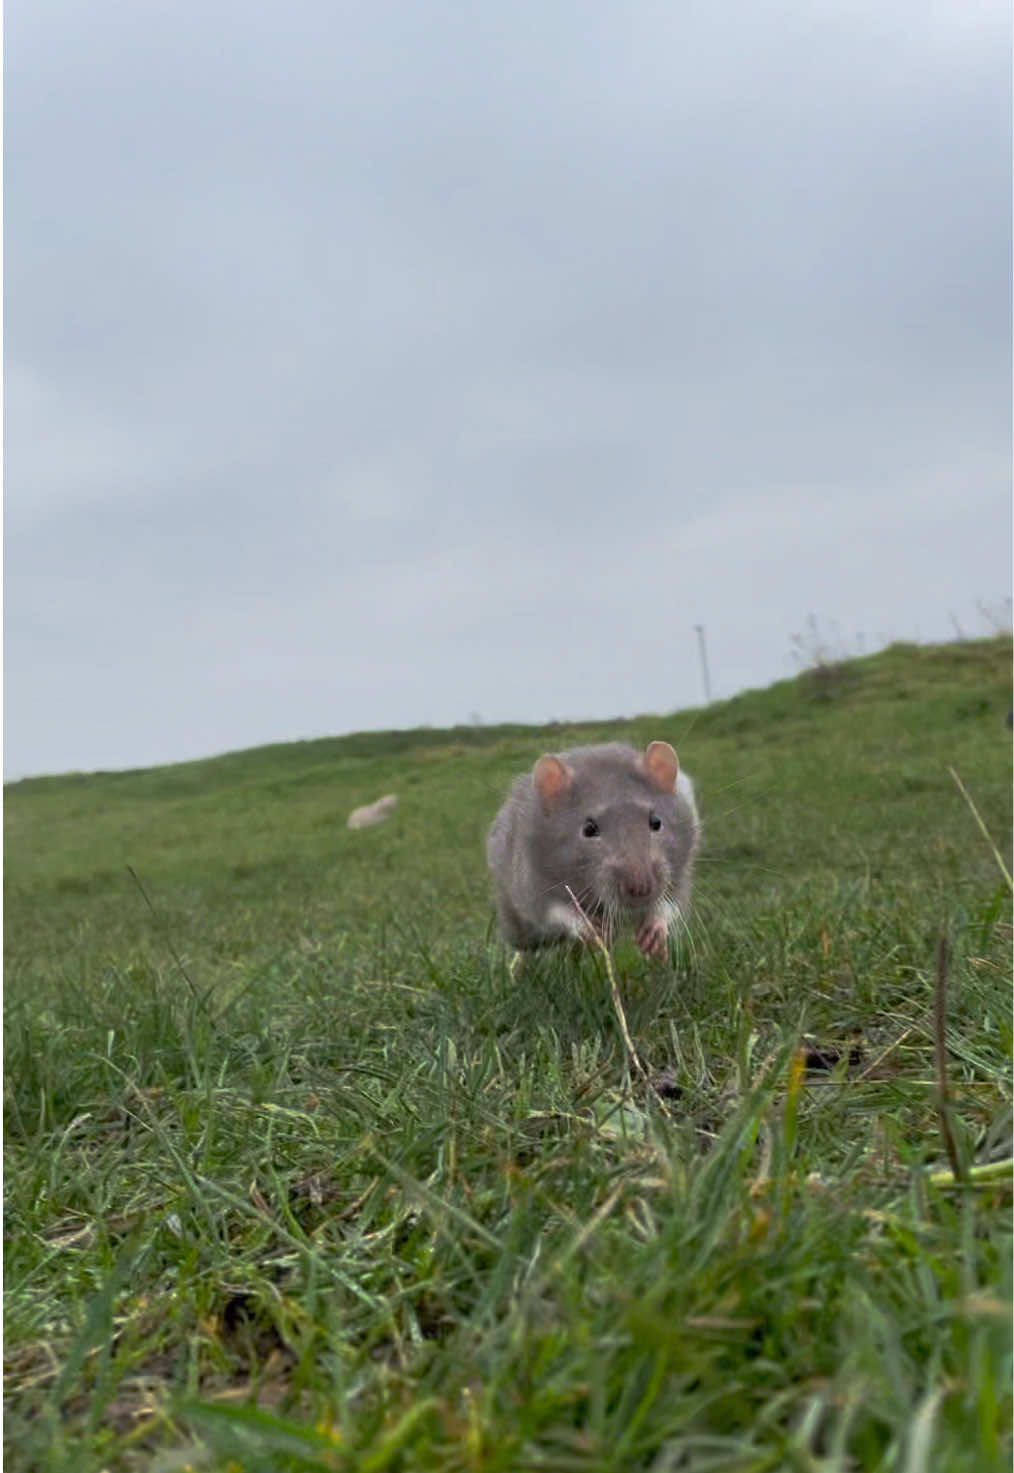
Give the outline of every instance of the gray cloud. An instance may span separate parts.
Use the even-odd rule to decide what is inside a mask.
[[[1010,574],[1010,191],[1008,15],[998,4],[734,7],[576,4],[482,7],[300,4],[279,16],[222,2],[193,13],[22,0],[7,11],[7,257],[6,770],[133,765],[319,732],[484,716],[528,720],[674,706],[699,698],[692,624],[706,622],[722,691],[786,674],[789,636],[812,610],[853,634],[946,637],[950,613],[1007,593]]]

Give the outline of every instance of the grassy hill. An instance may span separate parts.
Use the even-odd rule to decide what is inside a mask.
[[[5,1105],[7,1457],[11,1468],[743,1470],[990,1469],[1010,1466],[1011,894],[1003,877],[1011,836],[1010,639],[934,647],[901,646],[700,710],[576,728],[467,728],[367,734],[260,749],[154,770],[26,780],[5,790]],[[620,945],[613,961],[628,1024],[658,1092],[631,1070],[602,958],[544,957],[515,984],[492,932],[482,838],[511,778],[545,750],[613,736],[672,741],[696,782],[706,829],[690,944],[665,968]],[[375,830],[347,831],[348,811],[390,790],[401,796],[395,816]],[[936,1012],[936,950],[942,929],[950,936],[945,1019]],[[949,768],[955,768],[1000,851],[985,839]],[[941,1109],[938,1044],[945,1059],[949,1104]]]

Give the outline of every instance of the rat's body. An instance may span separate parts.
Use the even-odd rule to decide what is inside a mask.
[[[652,742],[643,754],[623,744],[586,747],[540,758],[533,771],[517,778],[488,835],[487,852],[500,928],[505,940],[519,951],[529,951],[566,938],[589,939],[589,924],[609,941],[625,922],[633,927],[638,946],[647,956],[664,957],[668,932],[689,902],[692,863],[700,832],[692,785],[679,769],[675,751],[664,742]]]

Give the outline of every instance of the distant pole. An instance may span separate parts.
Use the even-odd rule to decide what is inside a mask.
[[[701,667],[705,698],[705,705],[711,705],[711,689],[704,626],[696,623],[695,628],[698,638]]]

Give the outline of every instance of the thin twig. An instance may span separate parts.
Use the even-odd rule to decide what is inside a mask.
[[[913,1031],[913,1027],[911,1026],[906,1029],[885,1048],[863,1071],[854,1077],[855,1084],[868,1077],[874,1070],[880,1066],[893,1050],[897,1048]]]
[[[128,864],[126,868],[144,900],[153,919],[162,929],[168,949],[178,969],[186,981],[197,1004],[204,1010],[207,1006],[207,997],[201,993],[188,973],[174,944],[167,923],[161,919],[143,885],[132,866]]]
[[[1014,891],[1014,881],[984,821],[978,811],[973,800],[968,792],[955,768],[951,765],[948,769],[966,802],[976,823],[987,842],[1008,887]]]
[[[613,1003],[627,1051],[631,1061],[667,1117],[672,1118],[667,1105],[648,1074],[639,1056],[630,1034],[617,983],[610,953],[602,936],[590,919],[570,887],[566,886],[567,892],[579,915],[587,928],[593,944],[597,946],[603,956],[610,985]]]
[[[963,1182],[966,1176],[952,1128],[947,1071],[947,1057],[945,1031],[947,1006],[946,989],[950,952],[946,931],[941,931],[937,947],[934,1008],[935,1059],[938,1096],[938,1108],[941,1132],[947,1156],[955,1179]]]

